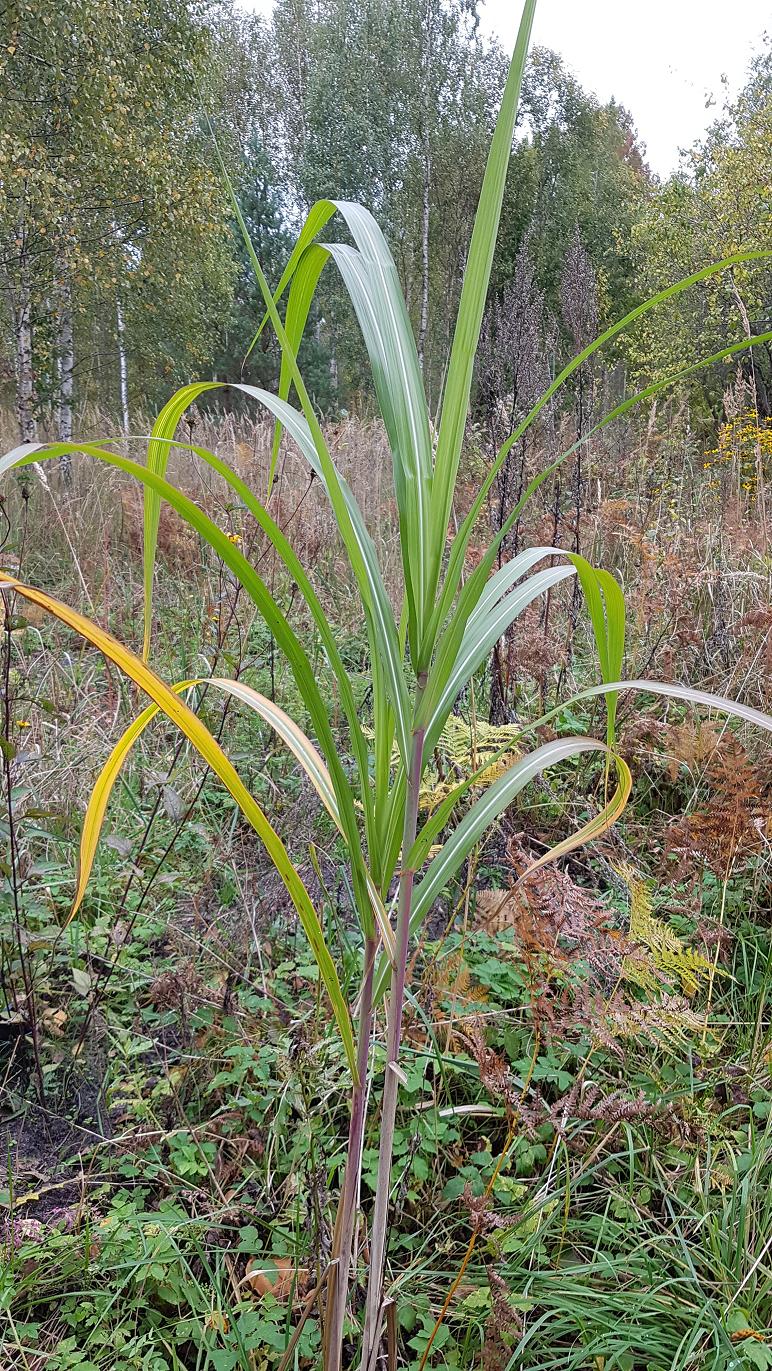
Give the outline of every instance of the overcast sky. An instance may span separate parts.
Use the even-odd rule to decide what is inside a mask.
[[[604,99],[614,96],[631,111],[653,170],[664,176],[677,166],[679,148],[689,146],[715,117],[716,108],[705,109],[711,96],[721,104],[723,97],[722,77],[726,76],[731,94],[740,87],[747,66],[764,31],[772,31],[772,0],[632,0],[539,0],[533,40],[559,51],[583,84]],[[483,0],[484,29],[495,33],[507,48],[513,45],[520,9],[519,0]],[[272,7],[272,0],[241,0],[247,8],[268,14]]]

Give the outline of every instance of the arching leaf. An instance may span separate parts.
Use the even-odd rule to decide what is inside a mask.
[[[262,841],[291,898],[318,965],[321,977],[328,994],[349,1065],[356,1077],[356,1055],[349,1011],[313,904],[280,838],[211,733],[188,707],[143,661],[111,635],[75,610],[48,594],[20,582],[6,573],[0,571],[0,584],[7,586],[27,600],[40,606],[97,648],[140,688],[184,734],[224,784]]]

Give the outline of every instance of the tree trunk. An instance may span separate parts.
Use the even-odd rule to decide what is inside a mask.
[[[429,246],[431,159],[427,125],[424,137],[422,225],[421,248],[422,272],[420,321],[419,326],[418,353],[419,363],[423,373],[424,367],[425,347],[428,328],[429,298]]]
[[[119,296],[116,301],[116,316],[119,362],[119,381],[122,422],[124,432],[127,436],[130,431],[130,421],[128,395],[128,366],[125,342],[125,324],[122,303]]]
[[[63,292],[59,309],[58,330],[57,364],[59,388],[57,421],[58,437],[61,442],[68,442],[72,441],[73,425],[74,360],[74,336],[71,289],[67,285]],[[71,453],[65,453],[60,459],[60,470],[65,484],[69,486],[72,480],[71,467]]]
[[[432,168],[430,131],[433,108],[433,93],[430,78],[434,32],[435,13],[431,4],[423,4],[421,8],[420,22],[422,98],[422,123],[421,134],[422,156],[422,211],[421,234],[421,297],[418,342],[418,358],[422,373],[424,369],[426,340],[428,329],[429,299],[429,244],[431,176]]]
[[[18,291],[15,296],[13,308],[16,355],[16,392],[17,412],[22,442],[37,442],[36,393],[33,358],[32,307],[31,282],[26,250],[23,246],[19,261]],[[19,231],[19,236],[25,239],[23,226]]]

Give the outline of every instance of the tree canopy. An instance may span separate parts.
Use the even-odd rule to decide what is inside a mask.
[[[271,382],[278,358],[265,338],[247,357],[261,307],[247,252],[235,227],[220,158],[227,168],[267,278],[276,282],[305,211],[319,197],[362,200],[376,215],[394,253],[417,339],[430,402],[441,394],[451,326],[506,61],[497,44],[480,36],[477,0],[278,0],[269,22],[241,11],[228,0],[60,0],[12,0],[0,55],[0,263],[3,381],[27,437],[42,416],[58,413],[64,437],[73,402],[123,415],[155,406],[181,381],[203,374]],[[511,159],[491,289],[497,311],[514,306],[526,248],[540,305],[542,346],[565,355],[576,345],[576,328],[566,316],[566,273],[581,260],[591,274],[599,323],[608,323],[668,281],[741,246],[768,245],[771,204],[757,187],[772,182],[772,57],[768,46],[758,54],[745,89],[664,184],[650,174],[630,115],[619,103],[601,103],[545,48],[531,54]],[[643,381],[672,369],[674,359],[709,352],[714,341],[772,315],[769,271],[749,266],[680,298],[634,334],[623,359],[632,376]],[[352,338],[344,295],[330,267],[303,348],[310,388],[321,411],[368,402],[361,352]],[[694,384],[707,423],[719,419],[728,370],[716,368]],[[770,357],[752,358],[760,407],[769,414]]]

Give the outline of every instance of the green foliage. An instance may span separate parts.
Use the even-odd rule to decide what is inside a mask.
[[[630,892],[630,938],[644,949],[644,959],[634,954],[626,960],[624,970],[626,976],[650,990],[656,987],[658,972],[674,982],[689,996],[695,992],[699,983],[711,973],[711,964],[705,957],[686,946],[669,925],[653,914],[651,893],[646,884],[632,868],[622,866],[619,871]]]
[[[365,7],[356,0],[328,0],[323,6],[279,0],[272,17],[272,42],[279,101],[276,141],[283,150],[282,164],[296,202],[305,207],[322,198],[362,201],[379,221],[395,256],[410,316],[419,337],[429,392],[437,394],[460,282],[460,266],[472,226],[490,135],[505,73],[503,54],[479,36],[476,0],[371,0]],[[332,282],[326,288],[324,311],[330,320],[330,341],[344,394],[371,387],[366,365],[349,327],[344,293]]]
[[[635,286],[629,237],[645,211],[652,187],[629,114],[617,104],[600,105],[595,97],[584,90],[555,53],[539,48],[533,50],[525,78],[520,108],[526,136],[513,149],[504,204],[503,227],[494,265],[493,286],[500,289],[514,276],[516,255],[527,229],[531,230],[537,282],[554,317],[560,318],[560,282],[573,235],[577,229],[600,284],[602,319],[608,322],[624,314],[644,296]],[[572,351],[576,340],[568,339]]]
[[[261,314],[262,299],[240,229],[234,226],[233,248],[238,260],[238,272],[234,287],[230,318],[222,333],[221,352],[215,359],[215,372],[230,377],[240,376],[250,383],[275,389],[279,378],[279,353],[266,333],[250,348],[255,333],[255,321]],[[278,174],[258,141],[243,153],[242,189],[239,195],[239,205],[250,237],[269,281],[275,286],[293,245],[287,225],[287,195]],[[325,324],[320,311],[316,308],[311,315],[309,333],[301,347],[301,360],[311,393],[318,408],[328,412],[335,398],[329,353],[323,341]]]
[[[772,61],[768,39],[755,58],[748,82],[736,100],[728,104],[703,141],[687,154],[681,171],[653,191],[633,232],[640,290],[647,291],[663,281],[667,275],[711,256],[734,251],[739,243],[763,249],[770,248],[772,224],[767,196],[758,192],[770,179],[770,91],[772,87]],[[661,375],[676,357],[685,358],[712,347],[728,328],[745,331],[746,321],[764,321],[769,317],[770,279],[768,266],[762,262],[738,267],[731,276],[705,286],[699,294],[669,309],[666,327],[654,329],[649,325],[635,339],[631,354],[638,373]],[[690,385],[693,410],[709,432],[721,416],[722,392],[732,379],[730,368],[716,368]],[[761,347],[743,365],[744,375],[753,382],[753,400],[763,418],[772,414],[768,349]]]
[[[206,130],[197,114],[202,92],[217,89],[212,40],[204,24],[205,8],[182,0],[170,5],[152,1],[119,8],[98,0],[74,0],[43,6],[13,0],[0,59],[0,237],[6,296],[16,328],[25,290],[31,293],[41,398],[55,389],[57,312],[75,311],[76,347],[87,355],[115,336],[116,301],[123,301],[135,396],[149,397],[160,380],[161,391],[209,356],[204,342],[229,292],[230,267],[222,191],[215,178]],[[114,388],[98,397],[117,410],[117,366],[111,370]]]
[[[286,1252],[302,1265],[314,1249],[304,1210],[317,1160],[340,1147],[339,1067],[321,1047],[324,1024],[312,1008],[301,1033],[286,1021],[308,969],[278,926],[265,930],[274,945],[272,996],[263,1001],[245,984],[229,1017],[202,1003],[192,1014],[187,1037],[171,1049],[179,1014],[146,999],[148,951],[163,938],[164,920],[153,919],[141,938],[123,948],[123,970],[102,1004],[111,1033],[136,1044],[134,1056],[111,1056],[111,1097],[123,1101],[120,1141],[79,1147],[89,1180],[88,1204],[76,1221],[55,1215],[29,1230],[0,1277],[0,1348],[11,1365],[21,1346],[30,1358],[57,1317],[48,1360],[61,1371],[92,1365],[100,1371],[178,1371],[189,1366],[250,1368],[250,1358],[276,1371],[288,1341],[287,1303],[232,1286],[252,1258],[261,1269]],[[492,1337],[490,1267],[505,1280],[511,1312],[509,1353],[530,1369],[563,1362],[584,1371],[588,1357],[691,1371],[690,1344],[722,1371],[764,1364],[772,1295],[766,1257],[772,1148],[768,1127],[769,1087],[747,1055],[743,1032],[764,998],[751,944],[741,939],[710,1016],[727,1024],[718,1056],[697,1066],[693,1048],[628,1042],[620,1055],[596,1044],[586,1071],[611,1099],[623,1081],[626,1100],[675,1113],[681,1136],[653,1129],[644,1116],[616,1126],[604,1118],[569,1121],[567,1149],[553,1122],[521,1128],[498,1175],[490,1206],[497,1222],[482,1237],[441,1339],[443,1364],[471,1369]],[[395,1135],[403,1218],[391,1244],[404,1358],[417,1371],[442,1297],[469,1241],[468,1199],[483,1196],[506,1141],[506,1113],[484,1084],[461,1035],[483,1013],[488,1044],[505,1060],[520,1094],[534,1058],[534,985],[511,933],[492,938],[472,928],[422,950],[422,965],[463,951],[470,977],[463,1006],[450,985],[439,993],[433,1040],[404,1054],[407,1087]],[[589,1046],[578,1017],[535,1057],[528,1100],[560,1105],[582,1077]],[[320,1329],[313,1315],[299,1344],[298,1368],[318,1366]],[[207,996],[217,997],[218,959],[202,948],[193,959]],[[364,1183],[374,1180],[379,1122],[373,1118],[366,1139]],[[156,954],[157,979],[183,971],[179,954]],[[92,956],[110,947],[107,921],[89,939]],[[233,1157],[240,1160],[225,1214],[221,1196]],[[159,1077],[153,1041],[166,1042],[168,1077]],[[747,1098],[717,1107],[727,1080]],[[180,895],[190,896],[190,870],[176,876]],[[182,1107],[188,1119],[171,1127],[163,1121]],[[44,1211],[25,1205],[16,1209],[17,1220]],[[454,1043],[445,1036],[449,1017],[460,1035]]]

